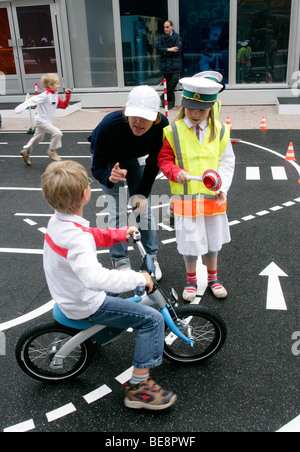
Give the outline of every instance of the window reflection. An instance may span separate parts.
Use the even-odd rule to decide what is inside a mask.
[[[13,49],[8,47],[8,42],[11,38],[11,35],[9,25],[7,10],[6,8],[0,8],[0,72],[6,75],[16,75],[16,70]]]
[[[250,0],[238,0],[238,26],[237,71],[237,83],[281,83],[286,82],[289,41],[290,20],[291,8],[291,0],[268,0],[264,1]]]
[[[40,6],[18,7],[17,12],[20,34],[23,41],[23,55],[25,70],[25,74],[38,74],[50,72],[57,72],[57,67],[52,24],[51,14],[49,5]]]
[[[212,70],[216,70],[222,73],[224,77],[224,83],[228,83],[229,34],[229,22],[230,0],[194,0],[192,1],[180,0],[180,34],[183,40],[183,58],[184,76],[191,76],[200,71]]]
[[[152,85],[156,85],[161,81],[160,58],[157,54],[155,46],[158,36],[164,31],[163,28],[164,21],[168,18],[167,13],[167,0],[153,0],[149,3],[138,0],[120,0],[123,58],[125,85],[129,86],[147,84]]]
[[[68,17],[74,81],[75,87],[80,88],[90,88],[113,87],[118,85],[117,80],[116,58],[112,4],[112,0],[66,0]]]

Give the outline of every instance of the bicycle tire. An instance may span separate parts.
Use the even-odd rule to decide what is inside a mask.
[[[71,355],[64,360],[64,369],[56,370],[51,369],[50,364],[54,356],[64,343],[72,337],[79,333],[78,331],[64,326],[54,321],[40,324],[33,327],[21,335],[15,349],[15,355],[20,368],[28,375],[32,378],[47,383],[57,383],[69,381],[77,377],[85,371],[90,364],[93,356],[93,344],[91,340],[87,340],[74,350]]]
[[[191,304],[190,306],[175,308],[176,317],[173,313],[173,319],[180,328],[183,334],[187,335],[187,328],[182,326],[177,320],[188,320],[187,325],[192,328],[191,332],[195,342],[194,348],[192,347],[176,336],[166,327],[165,340],[164,355],[168,360],[179,363],[187,364],[203,362],[209,359],[220,351],[226,341],[227,333],[227,328],[225,323],[221,316],[208,308]]]

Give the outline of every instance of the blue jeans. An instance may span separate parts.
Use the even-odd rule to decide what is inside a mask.
[[[103,304],[95,314],[86,319],[92,324],[97,324],[115,328],[125,329],[132,328],[137,330],[134,360],[134,367],[142,369],[153,368],[159,366],[162,362],[162,358],[164,346],[164,319],[161,313],[150,307],[130,301],[124,299],[107,296]]]
[[[111,189],[101,184],[100,185],[106,197],[107,207],[109,214],[109,227],[117,228],[129,225],[128,224],[127,203],[127,190],[126,190],[123,182],[115,184]],[[157,254],[158,250],[158,241],[155,221],[152,214],[150,201],[148,198],[148,211],[146,214],[135,216],[137,215],[132,214],[136,221],[136,224],[130,224],[130,226],[135,225],[141,230],[141,239],[147,253],[153,256]],[[127,177],[127,183],[130,197],[132,197],[139,194],[138,189],[142,179],[145,167],[140,165],[137,159],[133,159],[125,164],[128,170]],[[127,249],[128,245],[124,243],[120,243],[110,249],[110,253],[112,261],[116,261],[128,258]],[[113,169],[111,165],[108,169]]]

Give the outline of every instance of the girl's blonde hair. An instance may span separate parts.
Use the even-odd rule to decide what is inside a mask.
[[[80,164],[74,161],[67,160],[60,162],[55,162],[49,165],[42,176],[42,188],[43,194],[48,204],[56,210],[65,213],[72,214],[81,207],[82,197],[84,190],[88,188],[89,181],[86,169]]]
[[[54,73],[50,73],[43,76],[42,75],[41,81],[42,85],[46,88],[47,88],[51,85],[55,84],[56,82],[60,82],[60,79],[58,75]]]
[[[212,108],[211,107],[209,115],[209,119],[211,123],[211,133],[209,141],[210,142],[214,141],[216,137],[216,127],[215,120],[214,109]],[[175,121],[177,121],[186,117],[185,111],[185,107],[181,106],[181,107],[176,117]]]

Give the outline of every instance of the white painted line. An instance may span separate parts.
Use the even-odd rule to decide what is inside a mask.
[[[237,220],[235,220],[230,222],[229,221],[229,226],[232,226],[240,224],[241,222]]]
[[[41,214],[25,213],[16,213],[15,216],[20,216],[20,217],[24,216],[33,217],[51,217],[54,215],[52,214]]]
[[[266,210],[259,212],[256,213],[257,216],[262,216],[270,214],[270,212]]]
[[[295,202],[290,201],[282,204],[284,205],[282,206],[289,207],[295,205]]]
[[[249,221],[256,218],[255,216],[251,215],[245,217],[243,217],[242,220],[247,221]]]
[[[32,419],[19,424],[17,424],[15,425],[4,429],[3,432],[10,433],[21,433],[30,431],[35,429],[35,425],[33,419]]]
[[[273,178],[275,180],[288,180],[288,179],[285,168],[283,167],[271,167]]]
[[[37,223],[29,219],[24,219],[23,221],[31,226],[33,226],[37,225]]]
[[[300,416],[298,416],[298,417],[280,429],[279,428],[278,433],[300,433]]]
[[[43,315],[48,312],[52,310],[54,305],[54,301],[52,300],[43,306],[27,314],[10,321],[0,324],[0,330],[1,332],[9,329],[32,320]]]
[[[172,238],[174,239],[170,239],[162,241],[162,245],[163,243],[164,245],[176,242],[176,238]]]
[[[0,142],[0,145],[8,145],[8,142]]]
[[[42,189],[40,188],[32,188],[16,187],[0,187],[0,190],[7,191],[42,191]]]
[[[132,373],[134,368],[132,365],[132,367],[128,369],[124,372],[115,378],[120,384],[123,384],[130,380],[132,376]]]
[[[37,229],[42,233],[46,235],[47,231],[47,228],[44,227]]]
[[[90,155],[58,155],[63,159],[91,159]],[[47,159],[51,160],[48,155],[30,155],[30,159],[39,159],[37,158]],[[18,155],[0,155],[0,158],[22,158],[22,156]]]
[[[113,391],[106,385],[104,385],[99,388],[84,396],[83,397],[86,401],[89,404],[93,403],[98,400],[104,397]]]
[[[163,224],[165,223],[160,223],[157,225],[161,227],[161,228],[170,232],[173,232],[174,230],[175,229],[170,227],[170,226]]]
[[[260,168],[258,167],[247,167],[246,170],[246,180],[259,180],[261,179],[260,174]]]
[[[208,284],[208,280],[207,269],[206,265],[203,264],[202,258],[199,258],[197,264],[197,283],[198,287],[197,292],[197,296],[203,296],[207,288]]]
[[[52,411],[48,413],[46,413],[46,416],[49,423],[66,416],[76,411],[77,411],[76,407],[71,403]]]
[[[43,250],[35,249],[24,249],[6,248],[0,248],[0,253],[15,254],[19,254],[38,255],[43,255]]]
[[[280,210],[284,208],[281,206],[275,206],[269,209],[275,212]]]

